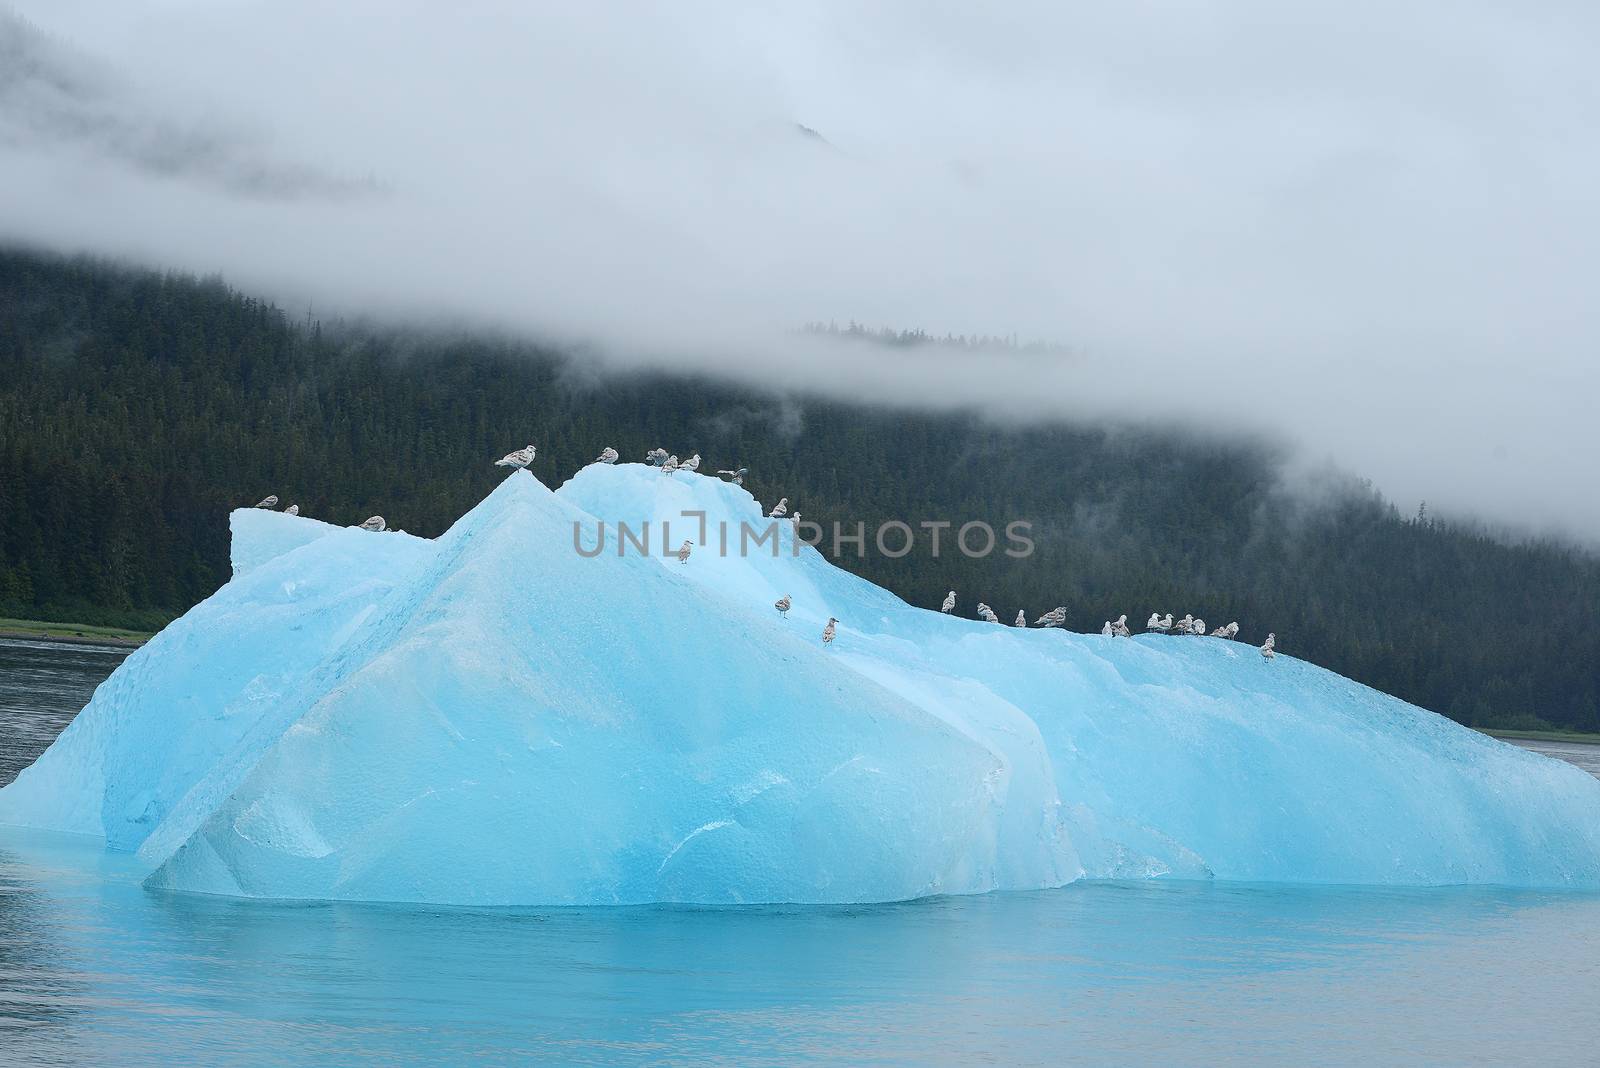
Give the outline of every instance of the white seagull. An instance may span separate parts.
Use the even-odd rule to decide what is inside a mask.
[[[658,467],[664,464],[668,457],[666,450],[659,448],[653,448],[647,452],[645,459],[649,465]]]
[[[679,469],[685,471],[693,473],[697,471],[701,461],[700,455],[695,452],[689,459],[684,461],[679,465]]]
[[[1160,629],[1161,619],[1159,614],[1153,612],[1146,623],[1146,631],[1152,631]]]
[[[382,516],[374,516],[369,518],[360,524],[360,529],[371,532],[382,532],[387,529],[386,522]]]
[[[1231,639],[1236,635],[1239,628],[1237,623],[1234,622],[1227,625],[1221,626],[1212,631],[1209,636],[1214,637],[1220,637],[1226,639]]]
[[[941,606],[941,612],[947,614],[952,612],[956,604],[956,592],[952,590],[948,592]]]
[[[298,504],[292,504],[285,509],[285,514],[296,516],[299,514],[299,508]]]
[[[788,506],[787,498],[783,497],[769,514],[768,518],[778,518],[787,514]]]
[[[1110,621],[1105,621],[1103,624],[1101,634],[1103,636],[1114,636],[1112,625]]]
[[[676,554],[680,563],[686,563],[690,556],[692,547],[691,541],[686,539],[679,548]]]
[[[522,449],[509,453],[495,462],[495,466],[509,467],[517,469],[525,469],[535,458],[536,450],[534,445],[530,444]]]
[[[743,485],[744,476],[748,474],[748,468],[742,467],[736,470],[720,470],[716,473],[720,476],[728,476],[728,480],[734,485],[739,486]]]
[[[1159,633],[1169,633],[1175,624],[1171,613],[1167,613],[1157,624],[1154,629]]]
[[[1034,626],[1055,627],[1060,627],[1064,625],[1066,614],[1066,606],[1059,606],[1044,614],[1035,622]]]
[[[976,609],[980,617],[986,622],[999,624],[998,618],[991,608],[980,601]]]
[[[619,459],[619,453],[614,448],[607,446],[603,450],[599,455],[594,462],[605,464],[613,464]]]
[[[1270,660],[1275,657],[1275,633],[1269,632],[1267,639],[1260,648],[1260,652],[1263,658]]]
[[[1019,609],[1013,626],[1020,628],[1026,628],[1027,624],[1025,611]]]
[[[775,607],[782,617],[786,618],[791,606],[791,599],[789,595],[785,594],[775,602]]]
[[[252,507],[261,509],[275,509],[279,501],[278,496],[274,494],[268,496]]]
[[[676,472],[679,467],[679,461],[677,455],[671,455],[662,463],[661,468],[662,473],[670,475]]]
[[[1190,626],[1190,634],[1198,636],[1204,636],[1206,632],[1204,620],[1197,617],[1192,622]]]
[[[1130,637],[1130,631],[1126,624],[1127,617],[1124,612],[1112,625],[1113,635],[1120,637]]]
[[[1191,634],[1193,619],[1191,615],[1186,613],[1182,620],[1181,620],[1172,628],[1180,634]]]
[[[836,633],[836,625],[838,621],[835,617],[830,617],[822,633],[822,640],[825,646],[834,640]]]

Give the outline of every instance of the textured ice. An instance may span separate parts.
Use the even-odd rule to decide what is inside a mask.
[[[1268,664],[1249,646],[1215,639],[1143,637],[1128,640],[981,624],[912,607],[795,544],[791,523],[776,523],[779,540],[741,554],[739,524],[770,528],[747,491],[704,476],[596,464],[553,493],[518,471],[436,542],[248,510],[233,515],[235,579],[128,659],[45,755],[0,795],[0,821],[102,835],[114,849],[137,850],[151,886],[249,896],[513,904],[645,902],[863,901],[1054,886],[1082,877],[1163,876],[1311,882],[1600,886],[1600,781],[1568,765],[1522,751],[1284,654]],[[619,519],[637,533],[648,519],[653,556],[617,552]],[[662,551],[701,533],[692,511],[706,512],[710,537],[684,565]],[[605,550],[589,559],[574,548],[574,523],[588,552],[604,520]],[[826,650],[818,638],[828,616],[841,619],[839,639]],[[771,606],[786,592],[795,605],[785,620]]]

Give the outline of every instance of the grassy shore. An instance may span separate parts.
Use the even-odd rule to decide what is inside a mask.
[[[151,633],[117,628],[75,623],[62,623],[5,618],[0,618],[0,637],[6,637],[79,642],[101,642],[109,644],[140,645],[152,637]]]
[[[1594,733],[1552,730],[1504,730],[1479,728],[1482,732],[1497,738],[1512,740],[1532,740],[1600,745],[1600,733]]]

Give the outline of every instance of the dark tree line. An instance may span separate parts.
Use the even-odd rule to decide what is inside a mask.
[[[1241,622],[1250,640],[1276,630],[1282,648],[1473,725],[1600,727],[1600,560],[1545,541],[1513,544],[1459,524],[1401,515],[1367,486],[1348,482],[1312,496],[1282,488],[1282,456],[1263,443],[1199,441],[1155,432],[1062,425],[1007,430],[972,415],[916,414],[769,394],[687,376],[600,377],[558,356],[500,342],[303,322],[221,283],[15,251],[0,252],[0,614],[154,628],[209,594],[228,577],[228,511],[274,491],[310,516],[351,524],[377,512],[416,534],[437,535],[504,477],[488,461],[532,439],[540,447],[533,473],[556,486],[609,443],[632,461],[654,446],[705,455],[707,468],[749,465],[749,489],[767,503],[785,495],[811,519],[862,521],[1032,521],[1033,556],[969,559],[961,554],[846,557],[841,563],[920,605],[936,606],[953,586],[965,611],[984,600],[1007,620],[1065,604],[1072,629],[1092,630],[1124,610],[1138,624],[1154,609]]]

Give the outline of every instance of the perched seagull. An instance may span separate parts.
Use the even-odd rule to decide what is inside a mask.
[[[1146,623],[1146,631],[1154,631],[1160,629],[1161,621],[1161,616],[1157,613],[1152,613]]]
[[[1112,630],[1114,635],[1120,637],[1130,637],[1130,631],[1126,624],[1126,615],[1124,612],[1112,625]]]
[[[1197,617],[1192,622],[1190,626],[1190,634],[1198,636],[1204,636],[1206,632],[1205,627],[1205,621]]]
[[[822,633],[822,640],[825,646],[834,640],[836,633],[836,625],[838,621],[835,617],[830,617]]]
[[[744,476],[748,474],[748,468],[742,467],[736,470],[720,470],[716,473],[720,476],[728,476],[728,480],[734,485],[739,486],[743,485]]]
[[[670,475],[676,472],[680,466],[678,458],[675,453],[666,459],[661,466],[662,473]]]
[[[701,461],[700,455],[695,452],[689,459],[684,461],[679,465],[679,469],[685,471],[693,473],[697,471]]]
[[[1230,641],[1236,637],[1239,630],[1239,624],[1235,621],[1228,624],[1226,628],[1226,636]]]
[[[1173,617],[1171,613],[1167,613],[1155,628],[1158,633],[1166,633],[1170,632],[1174,625]]]
[[[789,517],[792,523],[795,534],[798,535],[798,532],[801,519],[801,513],[796,511]]]
[[[1045,614],[1035,621],[1035,626],[1054,627],[1060,627],[1064,625],[1066,614],[1066,606],[1058,606]]]
[[[509,453],[495,462],[495,466],[509,467],[517,469],[524,469],[534,460],[536,451],[535,446],[530,444],[522,449]]]
[[[668,454],[664,449],[658,448],[653,448],[647,452],[645,459],[649,465],[658,467],[663,465],[668,458]]]
[[[280,499],[276,494],[268,496],[253,506],[260,509],[275,509]]]
[[[1211,632],[1209,636],[1214,637],[1219,637],[1231,640],[1236,635],[1239,628],[1237,623],[1235,622],[1219,627]]]
[[[607,446],[603,450],[599,455],[594,462],[605,464],[613,464],[619,459],[619,453],[614,448]]]
[[[299,509],[298,504],[292,504],[285,509],[285,514],[296,516],[299,514]]]
[[[1102,636],[1115,636],[1111,622],[1105,621],[1103,624],[1102,631],[1100,632]]]
[[[1019,609],[1013,626],[1020,628],[1026,628],[1027,624],[1025,611]]]
[[[681,563],[686,563],[690,556],[692,545],[691,541],[686,539],[679,548],[676,555]]]
[[[778,518],[787,514],[787,498],[783,497],[769,514],[768,518]]]
[[[786,618],[791,606],[791,599],[789,595],[785,594],[775,602],[775,607],[782,617]]]
[[[1270,660],[1275,657],[1275,634],[1270,632],[1264,644],[1260,648],[1260,652],[1263,658]]]
[[[952,612],[956,604],[956,594],[954,590],[948,592],[941,606],[941,613],[948,614]]]
[[[1186,613],[1182,620],[1177,623],[1174,628],[1179,634],[1191,634],[1193,619],[1191,615]]]
[[[998,624],[999,622],[998,618],[991,608],[984,603],[980,602],[977,607],[977,611],[980,617],[986,622]]]
[[[372,532],[382,532],[387,529],[386,522],[382,516],[372,516],[360,524],[360,529]]]

